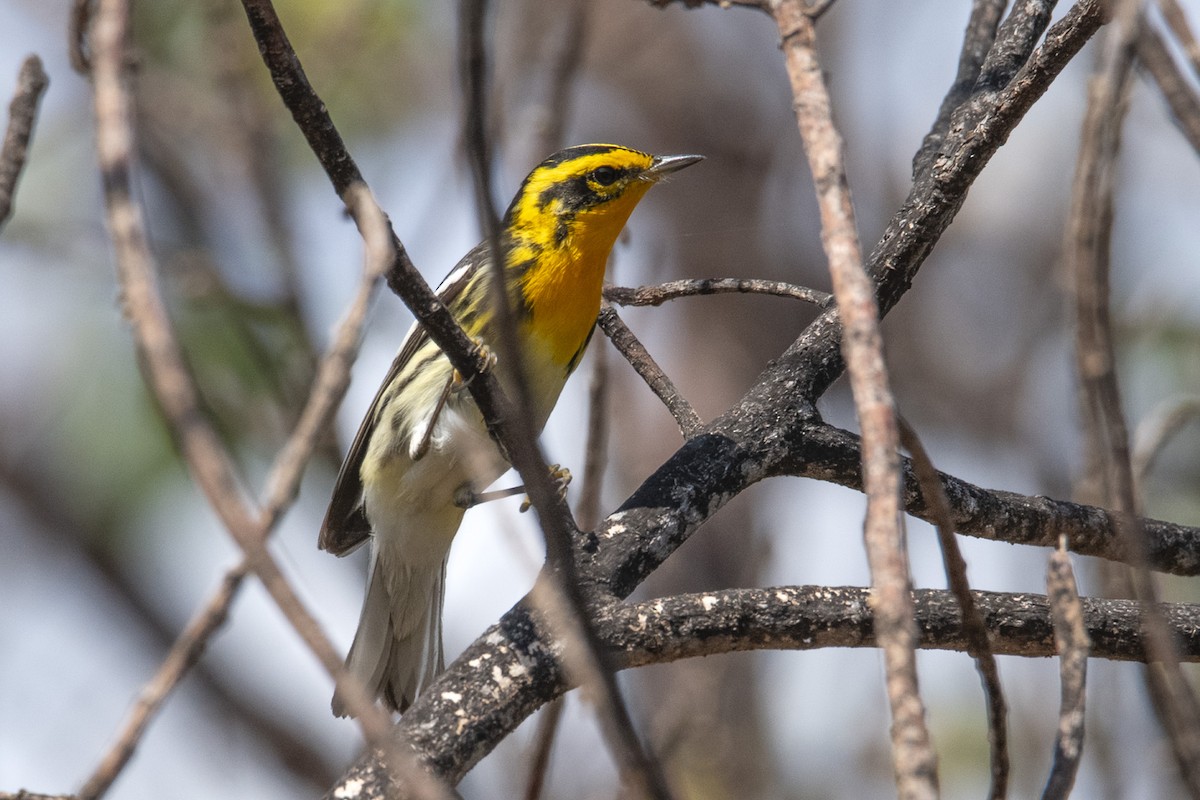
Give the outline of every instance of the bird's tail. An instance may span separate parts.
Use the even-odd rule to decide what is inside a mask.
[[[401,583],[389,583],[377,552],[373,548],[368,586],[358,628],[346,661],[347,669],[371,697],[382,697],[391,709],[403,712],[444,668],[442,637],[442,615],[444,603],[446,560],[427,566],[411,566],[402,570]],[[332,703],[333,713],[341,718],[350,712],[340,693],[335,693]]]

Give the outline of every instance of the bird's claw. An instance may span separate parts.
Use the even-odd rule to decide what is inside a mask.
[[[551,479],[555,484],[557,492],[560,498],[565,498],[567,493],[567,488],[573,477],[570,470],[558,464],[553,464],[549,470]],[[528,511],[532,506],[532,502],[527,495],[518,510],[522,513]]]
[[[460,392],[468,386],[476,375],[486,374],[494,368],[498,361],[497,355],[480,338],[472,337],[475,344],[473,355],[476,360],[476,373],[471,378],[464,380],[460,372],[456,369],[453,374],[453,379],[451,391]]]

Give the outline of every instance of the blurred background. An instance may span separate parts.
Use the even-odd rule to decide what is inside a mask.
[[[73,792],[90,773],[177,632],[239,556],[181,466],[142,383],[120,309],[96,172],[90,88],[67,64],[67,1],[0,0],[0,95],[9,96],[22,57],[38,52],[51,79],[13,217],[0,238],[0,688],[0,791]],[[159,0],[136,4],[141,189],[169,303],[211,414],[255,492],[304,400],[313,364],[351,298],[362,265],[361,242],[271,86],[236,1]],[[534,163],[563,144],[609,140],[657,153],[702,152],[708,160],[648,195],[614,254],[611,279],[626,286],[685,277],[760,277],[829,289],[815,209],[773,22],[751,10],[657,10],[630,0],[520,0],[496,5],[492,26],[497,203],[504,204]],[[1069,319],[1059,256],[1093,47],[1070,66],[993,160],[884,331],[897,400],[940,468],[987,487],[1070,498],[1081,469]],[[893,795],[881,658],[867,650],[728,655],[623,674],[633,713],[685,798],[861,798]],[[308,73],[414,260],[434,284],[480,236],[460,139],[454,4],[390,0],[279,0],[276,6]],[[112,798],[298,797],[319,795],[358,752],[356,727],[329,714],[330,682],[259,588],[249,581],[224,628],[148,732]],[[1200,393],[1200,168],[1150,83],[1136,81],[1119,176],[1113,279],[1126,407],[1134,426],[1169,400]],[[970,3],[842,2],[821,20],[820,43],[844,138],[862,237],[868,252],[909,188],[911,161],[953,76]],[[639,597],[735,586],[867,583],[858,493],[792,478],[758,485],[728,505],[640,590]],[[810,308],[777,298],[720,295],[621,313],[706,420],[725,410],[815,315]],[[412,317],[386,290],[376,303],[348,399],[273,544],[302,597],[340,648],[348,647],[357,619],[365,563],[317,552],[315,538],[339,460]],[[1169,751],[1150,713],[1138,666],[1091,662],[1086,753],[1077,798],[1171,797],[1180,793]],[[681,443],[670,416],[599,336],[542,437],[548,456],[581,474],[588,380],[598,356],[609,362],[611,431],[602,510],[611,510]],[[458,652],[527,590],[543,558],[539,535],[514,499],[471,511],[451,557],[446,616],[448,656]],[[982,697],[973,663],[961,654],[921,653],[919,664],[946,797],[982,796],[989,780]],[[1056,662],[1001,658],[1010,715],[1014,798],[1039,793],[1050,765],[1058,695]],[[613,798],[617,783],[589,710],[571,695],[548,775],[547,798]],[[1200,430],[1184,429],[1144,488],[1149,515],[1200,525]],[[1046,552],[964,539],[975,589],[1043,592]],[[521,797],[536,723],[529,721],[474,770],[461,787],[467,798]],[[946,585],[931,528],[909,521],[916,584]],[[822,401],[829,420],[855,427],[844,381]],[[1082,592],[1099,593],[1096,564],[1078,558]],[[1171,581],[1171,599],[1196,600],[1196,581]],[[1200,23],[1200,1],[1184,7]]]

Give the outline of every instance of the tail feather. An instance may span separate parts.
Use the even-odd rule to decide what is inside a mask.
[[[369,573],[370,577],[358,628],[346,661],[347,669],[373,698],[382,696],[392,710],[403,712],[444,668],[444,655],[442,643],[442,613],[444,601],[446,560],[431,568],[414,568],[406,571],[403,588],[390,586],[377,554],[373,549]],[[350,712],[340,693],[335,693],[332,703],[333,713],[341,718]]]

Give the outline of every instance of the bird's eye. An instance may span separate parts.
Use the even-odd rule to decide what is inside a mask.
[[[605,186],[613,184],[618,178],[618,173],[614,168],[606,166],[601,166],[590,173],[590,178],[600,185]]]

